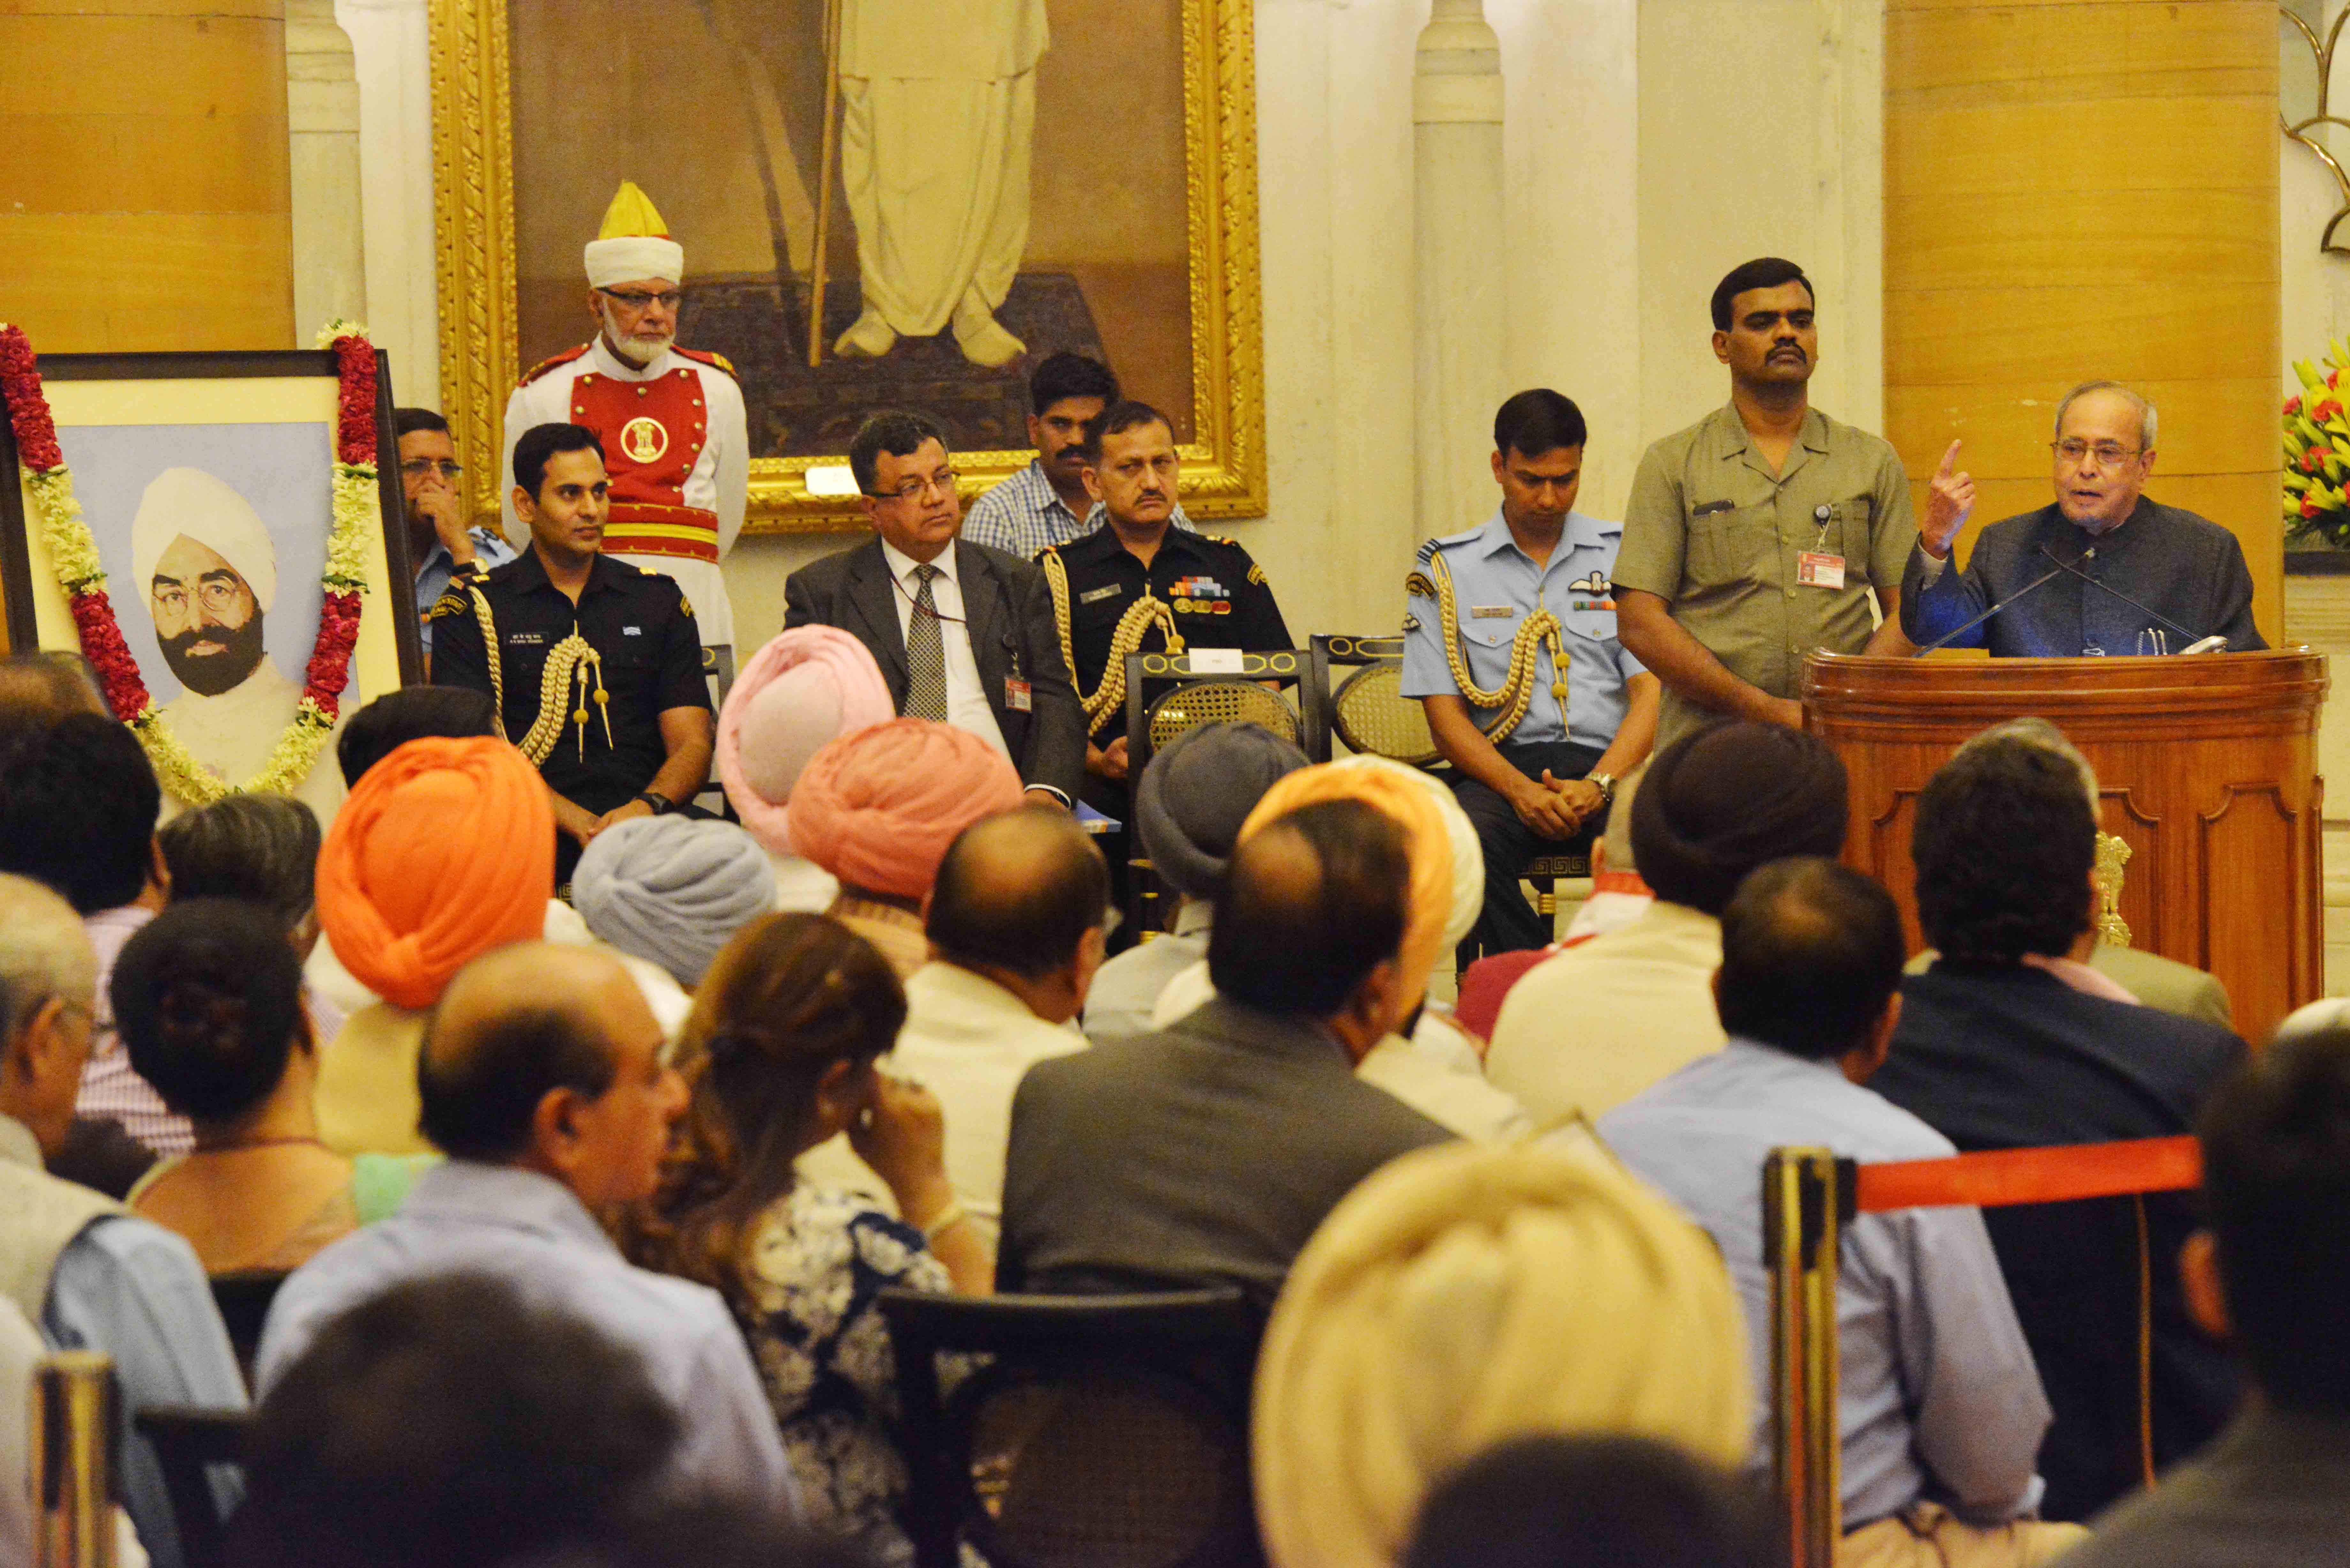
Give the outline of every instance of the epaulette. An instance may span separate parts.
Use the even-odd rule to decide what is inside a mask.
[[[1481,536],[1485,530],[1481,527],[1465,531],[1451,535],[1432,537],[1425,541],[1419,548],[1417,558],[1423,565],[1429,562],[1438,550],[1472,542]]]
[[[1202,532],[1198,536],[1201,541],[1233,548],[1242,548],[1240,541],[1230,536],[1209,534]]]
[[[517,388],[529,385],[558,367],[574,361],[588,354],[590,345],[583,344],[541,361],[524,375],[517,383]]]
[[[730,361],[716,352],[690,349],[672,345],[672,351],[686,358],[714,369],[739,381],[739,374]]]

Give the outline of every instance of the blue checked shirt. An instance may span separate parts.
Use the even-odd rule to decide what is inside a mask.
[[[1040,459],[994,486],[972,504],[962,525],[961,537],[972,543],[1002,550],[1028,560],[1044,549],[1067,544],[1101,525],[1107,512],[1097,502],[1081,521],[1062,500],[1043,471]],[[1170,519],[1174,526],[1192,531],[1192,525],[1178,504]]]
[[[453,565],[447,547],[436,539],[418,571],[415,590],[415,602],[420,621],[421,649],[429,656],[432,647],[432,632],[429,611],[445,591],[452,576]],[[480,570],[484,573],[515,558],[515,552],[489,529],[478,526],[470,530]]]

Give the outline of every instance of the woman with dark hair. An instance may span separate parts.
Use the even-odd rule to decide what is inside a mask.
[[[681,1037],[678,1059],[692,1094],[660,1193],[621,1224],[633,1262],[718,1288],[733,1308],[754,1353],[813,1522],[858,1537],[884,1563],[910,1562],[910,1547],[893,1512],[906,1490],[905,1467],[889,1437],[896,1412],[891,1351],[876,1297],[888,1285],[981,1294],[992,1290],[993,1263],[945,1174],[941,1108],[927,1089],[880,1075],[875,1060],[892,1046],[907,1011],[901,986],[885,959],[864,939],[828,917],[795,913],[768,916],[742,929],[712,961]],[[793,1161],[841,1132],[896,1198],[895,1218],[857,1192],[797,1179]]]
[[[319,1142],[312,1101],[316,1077],[315,1034],[301,995],[301,966],[284,923],[267,909],[240,898],[176,899],[125,945],[109,983],[117,1023],[135,1071],[194,1127],[194,1150],[157,1165],[129,1194],[133,1211],[187,1238],[209,1273],[291,1271],[329,1242],[394,1210],[425,1159],[369,1156],[344,1159]]]

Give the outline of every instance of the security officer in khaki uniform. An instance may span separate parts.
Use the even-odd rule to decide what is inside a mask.
[[[1804,659],[1812,649],[1900,655],[1912,648],[1899,628],[1898,584],[1915,535],[1906,476],[1889,442],[1832,420],[1808,405],[1806,387],[1818,356],[1812,286],[1794,263],[1762,257],[1731,271],[1712,295],[1713,350],[1732,374],[1730,405],[1648,448],[1633,483],[1615,576],[1621,641],[1665,686],[1658,748],[1719,715],[1801,726],[1798,695]]]
[[[1263,571],[1234,540],[1171,527],[1180,463],[1170,421],[1147,404],[1127,400],[1106,410],[1088,432],[1087,487],[1106,513],[1102,526],[1071,543],[1038,552],[1088,726],[1086,798],[1105,814],[1125,820],[1128,793],[1123,666],[1128,654],[1165,649],[1170,631],[1189,649],[1286,649],[1294,645]]]
[[[712,753],[712,723],[699,631],[691,606],[674,580],[600,553],[609,491],[598,436],[578,425],[546,424],[525,432],[515,445],[513,504],[531,531],[531,549],[485,576],[455,580],[430,613],[435,627],[433,683],[470,688],[494,696],[504,732],[541,772],[549,788],[557,828],[556,883],[566,884],[585,844],[618,820],[684,809],[706,782]]]

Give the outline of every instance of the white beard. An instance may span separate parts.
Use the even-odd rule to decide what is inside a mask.
[[[674,341],[674,333],[666,335],[657,341],[633,339],[624,334],[615,320],[611,307],[599,300],[598,306],[604,327],[606,342],[617,358],[635,369],[643,369],[670,349]]]

